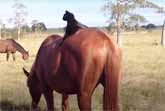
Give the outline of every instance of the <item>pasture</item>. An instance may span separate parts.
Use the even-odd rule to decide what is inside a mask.
[[[160,46],[160,40],[161,30],[156,30],[151,32],[146,31],[134,32],[127,32],[123,33],[123,47],[122,45],[123,51],[123,76],[121,86],[121,111],[165,111],[165,67],[165,48]],[[11,57],[7,63],[6,58],[6,54],[0,54],[0,111],[25,111],[30,109],[31,100],[26,83],[26,78],[22,70],[22,66],[29,70],[31,67],[34,60],[35,60],[36,54],[40,45],[47,35],[50,35],[50,33],[45,34],[35,35],[28,34],[30,35],[25,35],[26,37],[19,41],[17,41],[29,51],[30,56],[28,61],[23,61],[21,55],[18,53],[16,53],[16,61],[14,62]],[[101,84],[97,89],[92,99],[93,103],[92,106],[94,111],[98,111],[102,110],[102,94],[103,90]],[[69,103],[71,111],[78,111],[77,99],[74,95],[69,98],[70,103]],[[61,95],[55,92],[54,93],[55,104],[57,111],[61,111]],[[46,107],[45,101],[42,96],[42,99],[39,105],[40,110],[44,110]],[[40,35],[42,37],[36,37]]]

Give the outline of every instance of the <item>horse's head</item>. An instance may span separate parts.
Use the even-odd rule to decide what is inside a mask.
[[[23,71],[25,75],[26,75],[28,79],[27,80],[27,85],[29,89],[30,94],[32,98],[32,104],[31,105],[32,109],[36,109],[40,99],[41,95],[41,88],[39,84],[39,80],[38,80],[36,75],[35,72],[36,71],[31,71],[29,74],[28,70],[27,72],[25,68],[23,68]]]
[[[66,21],[70,21],[74,19],[74,15],[70,12],[66,10],[64,15],[63,16],[63,20]]]
[[[21,57],[25,60],[27,60],[29,57],[29,52],[27,51],[22,54],[23,56]]]

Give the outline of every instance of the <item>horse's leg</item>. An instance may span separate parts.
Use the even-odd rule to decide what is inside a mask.
[[[86,74],[82,74],[84,75],[88,75],[90,76],[85,80],[85,76],[83,79],[84,81],[80,82],[82,83],[80,87],[81,87],[80,90],[79,94],[78,95],[78,103],[80,111],[91,111],[91,103],[92,95],[94,91],[95,87],[96,88],[98,82],[97,78],[96,80],[92,80],[90,77],[92,77],[93,78],[90,73]]]
[[[6,59],[8,62],[9,58],[9,52],[7,52]]]
[[[83,64],[85,65],[83,66],[82,67],[81,71],[82,69],[81,77],[78,84],[79,84],[80,90],[77,96],[78,96],[78,103],[80,111],[89,111],[93,110],[91,108],[91,103],[92,95],[94,91],[98,84],[101,74],[100,61],[96,61],[98,65],[90,65],[93,63],[88,62]],[[97,67],[99,68],[96,68]]]
[[[13,61],[17,60],[15,58],[15,53],[12,53],[13,59]]]
[[[78,94],[78,103],[80,111],[91,111],[91,95],[87,94],[89,93],[83,92],[80,94]]]
[[[120,110],[119,105],[119,88],[120,84],[121,70],[121,60],[120,56],[118,56],[114,54],[114,55],[110,56],[112,57],[109,56],[107,62],[105,66],[104,77],[106,77],[102,80],[105,80],[100,82],[103,84],[104,88],[103,101],[103,105],[104,111],[118,111]]]
[[[43,93],[46,100],[47,106],[47,110],[50,111],[55,111],[54,106],[53,94],[53,90],[52,90],[48,88],[47,88],[45,89],[44,89]]]
[[[68,95],[64,94],[62,94],[62,111],[68,111],[69,109],[68,99]]]

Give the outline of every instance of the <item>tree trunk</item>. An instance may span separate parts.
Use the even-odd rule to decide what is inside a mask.
[[[2,39],[2,27],[0,25],[0,39]]]
[[[162,27],[162,35],[161,40],[161,44],[164,48],[165,44],[165,19]]]
[[[121,28],[119,27],[117,27],[117,42],[120,48],[122,46],[121,33]]]
[[[119,46],[120,48],[122,46],[121,33],[121,23],[120,10],[120,4],[118,0],[117,1],[117,20],[116,18],[117,24],[117,43]]]
[[[17,32],[18,36],[18,40],[20,40],[21,28],[19,26],[17,31],[19,32]]]

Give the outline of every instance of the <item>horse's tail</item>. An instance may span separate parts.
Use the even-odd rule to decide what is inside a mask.
[[[121,61],[122,63],[122,58],[121,51],[120,49],[116,49],[113,51],[108,51],[107,62],[106,60],[105,70],[104,89],[103,106],[105,111],[118,111],[120,110],[119,105],[119,95],[120,83],[121,75],[122,65]]]

